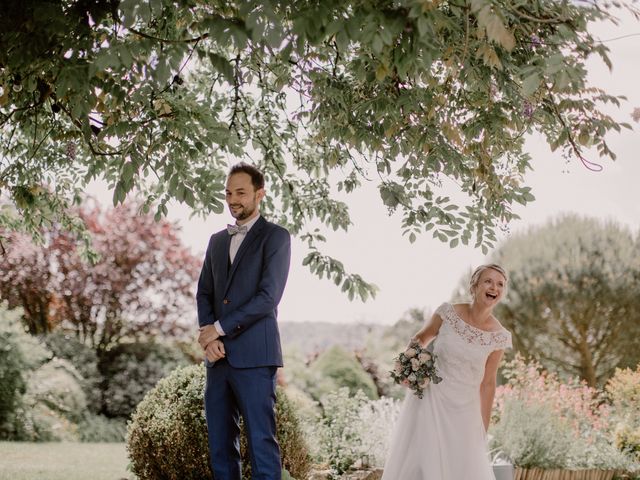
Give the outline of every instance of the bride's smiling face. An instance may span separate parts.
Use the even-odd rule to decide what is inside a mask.
[[[475,302],[478,303],[489,306],[494,306],[502,299],[506,286],[506,279],[501,273],[491,268],[486,268],[481,274],[476,285],[472,290]]]

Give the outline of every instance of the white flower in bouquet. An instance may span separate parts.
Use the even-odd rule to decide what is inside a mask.
[[[421,363],[425,363],[429,360],[431,359],[431,354],[428,352],[423,352],[419,354],[418,359]]]
[[[417,352],[415,348],[408,348],[405,352],[405,356],[408,358],[412,358],[416,356]]]
[[[421,366],[421,361],[417,358],[412,358],[411,361],[412,370],[415,372],[419,370]]]
[[[417,378],[415,374],[411,373],[413,374],[408,375],[407,380],[412,383],[415,382],[416,382]]]

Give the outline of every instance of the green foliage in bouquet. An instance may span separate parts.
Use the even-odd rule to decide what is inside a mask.
[[[153,480],[165,478],[179,478],[183,480],[197,480],[212,479],[209,464],[209,456],[203,402],[205,372],[202,366],[180,367],[163,379],[145,396],[133,415],[127,431],[127,449],[130,457],[132,470],[139,480]],[[284,391],[279,390],[277,397],[277,436],[281,449],[283,465],[294,478],[305,479],[310,467],[310,462],[304,440],[299,430],[295,413],[288,402]],[[249,459],[244,456],[243,463],[247,465]]]

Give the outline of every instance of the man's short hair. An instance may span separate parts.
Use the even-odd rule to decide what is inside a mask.
[[[264,189],[265,181],[263,173],[259,169],[252,165],[244,162],[240,162],[232,166],[229,172],[228,177],[238,173],[245,173],[251,176],[251,180],[255,190]]]

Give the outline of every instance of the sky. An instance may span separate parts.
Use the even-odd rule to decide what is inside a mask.
[[[360,274],[380,288],[376,298],[363,303],[357,300],[351,301],[331,281],[315,278],[302,263],[307,251],[305,245],[294,238],[292,245],[292,264],[286,289],[279,310],[279,321],[323,321],[335,323],[361,322],[383,324],[392,324],[411,308],[433,310],[442,302],[447,301],[462,277],[487,259],[480,250],[461,245],[453,249],[426,234],[412,244],[401,234],[400,215],[389,217],[375,187],[371,185],[349,196],[348,201],[353,225],[347,233],[328,232],[323,252],[342,260],[348,271]],[[593,25],[592,30],[599,39],[606,40],[628,35],[632,36],[606,42],[614,67],[611,73],[601,61],[594,59],[589,65],[589,78],[592,85],[601,87],[611,94],[628,96],[628,100],[620,110],[612,112],[616,119],[634,124],[634,130],[610,136],[608,142],[618,157],[614,163],[604,158],[601,163],[595,153],[588,158],[603,165],[603,172],[587,170],[577,158],[567,163],[557,152],[552,154],[541,136],[530,136],[525,147],[531,155],[533,170],[526,175],[525,183],[531,187],[537,201],[523,207],[518,204],[515,210],[521,218],[510,225],[511,234],[522,231],[565,213],[575,213],[618,222],[637,232],[640,227],[640,124],[632,121],[631,114],[635,107],[640,107],[640,24],[629,15],[623,15],[621,25],[601,24]],[[168,216],[182,227],[182,240],[199,256],[204,252],[210,235],[233,221],[228,213],[190,220],[188,209],[174,205]],[[506,233],[499,236],[503,242],[510,235]]]

